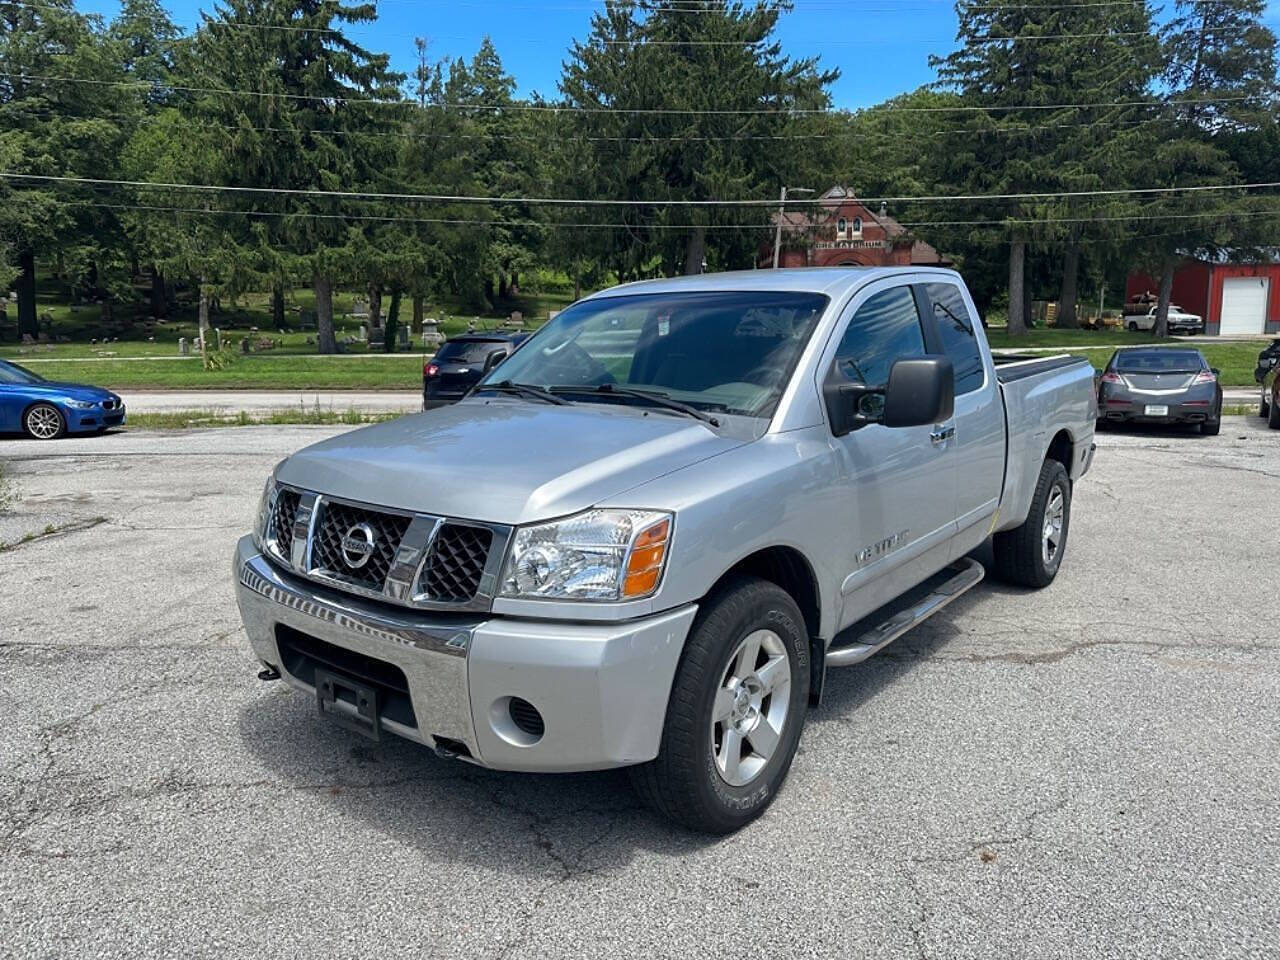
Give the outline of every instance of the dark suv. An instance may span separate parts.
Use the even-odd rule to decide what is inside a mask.
[[[477,383],[486,372],[513,352],[518,345],[528,337],[527,333],[477,332],[454,337],[442,345],[434,357],[423,364],[423,408],[428,409],[447,405],[458,401]]]

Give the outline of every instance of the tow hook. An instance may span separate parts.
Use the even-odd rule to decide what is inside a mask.
[[[257,676],[259,680],[266,682],[278,680],[281,678],[281,674],[277,668],[269,664],[265,664],[263,669],[258,672]]]

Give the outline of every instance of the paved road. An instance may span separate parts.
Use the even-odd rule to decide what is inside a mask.
[[[299,427],[117,435],[49,444],[0,442],[22,491],[0,538],[62,526],[69,530],[0,553],[0,903],[0,942],[11,957],[315,957],[726,957],[1143,958],[1274,957],[1280,953],[1280,644],[1276,636],[1275,512],[1280,492],[1280,436],[1254,420],[1230,419],[1218,438],[1160,432],[1100,435],[1096,468],[1078,488],[1068,558],[1057,583],[1037,594],[987,583],[865,665],[831,674],[827,702],[812,714],[789,784],[765,818],[733,838],[714,840],[681,833],[639,807],[619,773],[551,777],[485,773],[400,741],[373,745],[318,721],[306,698],[256,680],[232,599],[228,564],[234,539],[248,526],[264,475],[281,455],[336,429]]]
[[[364,413],[405,412],[420,411],[422,406],[422,391],[180,391],[138,391],[124,390],[123,395],[129,411],[139,413],[162,413],[180,411],[210,411],[223,414],[234,414],[242,411],[259,414],[282,410],[317,409],[345,412],[353,408]]]

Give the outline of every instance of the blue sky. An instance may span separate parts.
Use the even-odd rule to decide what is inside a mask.
[[[786,51],[793,56],[819,56],[824,65],[841,67],[842,76],[833,89],[836,107],[853,108],[871,105],[935,79],[927,61],[930,53],[945,54],[955,47],[956,17],[950,0],[796,0],[794,10],[782,18],[779,33]],[[380,0],[378,22],[352,29],[353,36],[372,49],[391,53],[394,69],[409,73],[415,64],[414,36],[426,36],[432,57],[472,55],[484,35],[490,35],[509,72],[516,76],[521,96],[535,91],[554,97],[569,42],[587,36],[591,12],[601,6],[591,0],[496,0]],[[212,0],[171,0],[167,5],[178,24],[190,29],[197,21],[200,9],[213,10]],[[81,9],[111,17],[119,8],[114,0],[90,0],[76,4]],[[1275,26],[1280,0],[1272,0],[1267,19]]]

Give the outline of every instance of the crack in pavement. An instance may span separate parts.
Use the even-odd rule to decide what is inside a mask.
[[[25,535],[18,540],[8,543],[0,542],[0,554],[14,552],[20,548],[39,542],[84,531],[109,522],[108,518],[100,516],[83,520],[72,521],[56,526],[50,525],[39,532]]]

